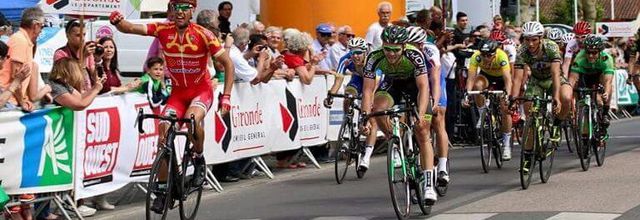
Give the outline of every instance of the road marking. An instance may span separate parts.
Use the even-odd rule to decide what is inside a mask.
[[[611,220],[616,218],[620,216],[620,214],[595,213],[583,213],[567,212],[563,212],[558,214],[547,219],[548,220]]]
[[[637,138],[640,139],[640,136],[610,136],[609,139],[633,139]]]
[[[314,218],[311,220],[368,220],[368,218],[357,216],[336,216],[334,217],[320,217]]]
[[[473,213],[469,214],[443,214],[437,215],[429,219],[436,220],[482,220],[487,219],[493,216],[499,214],[497,213]]]

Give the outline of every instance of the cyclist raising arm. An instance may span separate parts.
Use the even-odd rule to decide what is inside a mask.
[[[491,90],[502,90],[506,93],[504,97],[509,97],[512,85],[511,73],[508,56],[505,52],[498,48],[500,43],[489,40],[482,43],[480,51],[476,51],[472,56],[470,61],[467,81],[466,86],[467,91],[481,91],[488,88]],[[502,156],[503,160],[511,160],[511,150],[510,146],[511,130],[512,123],[510,114],[507,114],[507,108],[506,99],[502,99],[501,103],[502,119],[502,127],[504,152]],[[485,97],[478,95],[474,99],[481,116],[486,112]],[[468,95],[465,95],[463,106],[469,106]],[[478,128],[482,120],[478,120]],[[477,74],[479,68],[480,74]]]
[[[417,48],[405,44],[409,35],[404,27],[390,26],[384,29],[381,36],[383,43],[382,49],[371,52],[365,60],[363,98],[363,113],[361,117],[365,118],[370,112],[367,106],[373,106],[374,111],[383,111],[400,102],[404,94],[410,96],[412,100],[404,100],[408,102],[417,102],[419,120],[416,133],[417,141],[420,147],[420,160],[426,162],[421,164],[422,171],[426,180],[423,187],[425,192],[424,199],[427,205],[433,205],[437,199],[433,181],[433,152],[430,139],[430,122],[427,114],[430,96],[429,89],[428,67],[423,53]],[[391,133],[391,126],[387,117],[375,117],[377,123],[387,136]],[[375,80],[375,72],[378,68],[383,72],[384,78],[376,90],[374,98]],[[363,132],[367,133],[370,126],[361,120]],[[394,162],[396,166],[402,165],[398,155],[394,155]]]
[[[211,56],[223,65],[225,70],[225,82],[224,91],[219,100],[219,109],[222,114],[228,114],[230,107],[230,94],[232,89],[234,74],[234,67],[229,57],[214,34],[205,28],[190,21],[197,4],[197,0],[170,0],[169,6],[174,15],[174,20],[170,22],[161,22],[146,24],[134,24],[125,20],[121,13],[117,11],[111,12],[110,21],[120,32],[156,37],[162,45],[163,53],[171,79],[173,87],[166,107],[161,115],[168,116],[174,115],[178,118],[193,115],[196,121],[195,130],[195,137],[191,136],[195,153],[194,163],[194,178],[192,182],[194,186],[200,186],[204,180],[205,161],[202,155],[204,136],[203,120],[213,101],[213,90],[210,79],[210,74],[207,69],[207,63]],[[159,195],[154,201],[151,210],[161,213],[165,206],[163,196]],[[162,123],[159,130],[159,146],[163,143],[169,124]],[[166,164],[162,164],[159,175],[160,185],[166,180]]]

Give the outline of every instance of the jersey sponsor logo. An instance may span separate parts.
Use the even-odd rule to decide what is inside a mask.
[[[408,49],[407,48],[406,53],[408,57],[412,62],[412,63],[416,65],[416,68],[420,68],[424,66],[425,64],[424,55],[418,51]]]
[[[119,148],[120,136],[120,121],[118,109],[115,107],[110,108],[86,110],[86,142],[83,161],[84,173],[83,183],[85,187],[106,182],[111,182],[113,178],[112,173],[117,161],[117,157]]]

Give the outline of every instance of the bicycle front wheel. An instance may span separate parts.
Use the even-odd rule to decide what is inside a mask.
[[[180,182],[180,192],[179,209],[182,220],[191,220],[195,219],[200,203],[203,188],[202,185],[197,186],[192,183],[195,174],[195,166],[194,159],[189,153],[185,153],[185,155],[182,161],[181,169]],[[206,167],[202,167],[202,171],[205,172]]]
[[[352,157],[350,136],[352,127],[349,121],[345,120],[342,125],[339,133],[338,134],[338,139],[336,148],[335,163],[334,161],[335,167],[335,178],[338,184],[342,183],[345,177],[348,170],[349,166],[354,158]]]
[[[555,154],[557,143],[550,141],[551,133],[549,129],[549,126],[545,126],[542,130],[542,134],[537,138],[542,141],[540,146],[542,155],[540,157],[540,162],[539,166],[540,176],[542,183],[546,183],[549,179],[552,172],[553,162],[554,162]]]
[[[497,168],[501,169],[503,164],[502,156],[504,152],[503,139],[505,137],[501,137],[503,133],[502,131],[501,133],[502,119],[499,117],[494,117],[496,118],[492,118],[493,123],[492,128],[492,136],[493,143],[492,148],[492,152]]]
[[[593,151],[595,155],[597,166],[601,167],[604,163],[605,158],[606,146],[606,141],[602,140],[602,135],[604,135],[601,129],[603,129],[599,124],[598,126],[597,133],[597,137],[594,141],[593,146]]]
[[[483,121],[479,130],[480,136],[480,150],[482,166],[484,173],[488,173],[491,162],[492,156],[492,147],[493,143],[492,136],[493,138],[492,130],[493,132],[491,120],[488,112],[485,112],[485,115],[480,115],[480,120],[484,120]]]
[[[405,219],[409,217],[410,211],[410,183],[407,174],[408,170],[400,148],[400,140],[394,136],[389,142],[387,153],[387,163],[389,187],[394,210],[398,219]]]
[[[173,170],[168,168],[171,166],[172,158],[170,154],[162,148],[157,154],[150,171],[148,185],[148,189],[146,195],[145,211],[147,220],[154,220],[158,219],[165,220],[167,217],[168,211],[172,206],[172,198],[171,193],[169,193],[173,186],[172,178],[170,178],[173,174]],[[151,210],[155,199],[161,199],[164,198],[164,201],[157,201],[165,204],[161,210]],[[165,181],[164,186],[161,186],[160,175],[161,170],[166,170]]]
[[[523,147],[521,151],[520,160],[520,170],[519,175],[522,189],[526,190],[529,187],[536,163],[536,159],[534,157],[533,152],[535,152],[535,146],[538,144],[536,140],[537,138],[535,133],[538,133],[534,130],[536,129],[533,122],[535,120],[532,116],[526,123],[524,128],[523,135]],[[533,146],[534,151],[527,153],[523,148],[531,141]]]
[[[587,172],[590,166],[591,154],[591,141],[589,137],[589,133],[592,125],[589,125],[589,110],[587,106],[582,107],[578,115],[576,134],[578,140],[576,144],[576,148],[580,162],[582,170]]]

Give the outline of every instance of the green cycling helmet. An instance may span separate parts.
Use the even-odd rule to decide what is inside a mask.
[[[605,45],[604,40],[600,37],[596,35],[592,34],[591,34],[587,36],[583,43],[584,46],[586,50],[592,50],[590,51],[596,50],[601,51],[605,49]]]
[[[390,25],[392,26],[385,27],[381,35],[381,38],[384,43],[402,44],[406,43],[407,39],[408,39],[409,35],[408,31],[403,27],[394,25]]]

